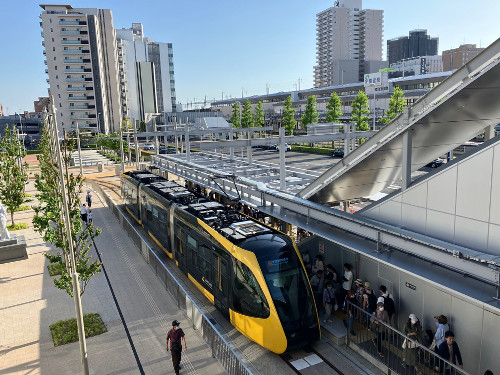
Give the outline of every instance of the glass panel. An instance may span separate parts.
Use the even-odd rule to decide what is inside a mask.
[[[234,274],[233,285],[233,306],[236,311],[242,314],[255,317],[269,317],[269,307],[266,299],[255,277],[248,267],[236,259],[233,259]]]

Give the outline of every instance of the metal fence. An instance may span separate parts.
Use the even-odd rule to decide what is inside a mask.
[[[377,319],[375,315],[370,315],[361,308],[346,301],[348,312],[352,311],[352,318],[348,315],[348,328],[353,327],[355,335],[351,334],[348,329],[346,340],[347,345],[359,352],[363,352],[377,361],[380,368],[391,373],[395,373],[403,375],[425,374],[468,375],[464,370],[439,356],[435,351],[424,345],[425,337],[423,331],[420,343],[408,336]],[[427,345],[431,344],[432,338],[431,336]],[[369,324],[371,319],[373,323]]]
[[[179,309],[183,310],[188,318],[192,323],[194,329],[198,330],[205,341],[211,349],[213,358],[217,358],[226,371],[231,375],[256,375],[260,373],[255,368],[249,369],[240,357],[218,331],[210,320],[192,299],[187,292],[170,271],[164,262],[152,248],[143,240],[141,236],[130,222],[123,214],[110,197],[96,182],[91,182],[92,186],[101,196],[136,245],[159,279],[175,301]]]

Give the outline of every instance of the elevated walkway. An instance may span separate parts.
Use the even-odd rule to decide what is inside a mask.
[[[484,129],[500,122],[500,108],[497,99],[500,95],[500,68],[498,64],[500,55],[500,38],[475,58],[454,73],[380,131],[301,191],[299,197],[318,203],[326,203],[370,196],[382,190],[397,181],[403,180],[403,187],[409,186],[411,173],[436,158],[468,141]]]

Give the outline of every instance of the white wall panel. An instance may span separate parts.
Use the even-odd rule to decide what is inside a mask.
[[[500,369],[500,357],[498,353],[498,345],[500,334],[500,316],[487,310],[484,310],[482,325],[482,341],[480,351],[480,361],[481,367],[477,373],[482,374],[488,369],[492,371]]]
[[[462,216],[477,220],[488,221],[489,215],[491,184],[491,174],[493,150],[489,149],[476,155],[458,165],[457,194],[457,209],[456,214]]]
[[[425,233],[430,236],[438,238],[442,238],[453,239],[454,235],[455,228],[454,215],[437,211],[427,210],[427,214],[426,229]]]
[[[422,233],[424,233],[426,228],[426,209],[421,207],[412,206],[407,204],[403,204],[402,209],[402,223],[405,228],[410,228],[415,231]]]
[[[401,203],[389,201],[383,203],[380,207],[380,219],[384,221],[398,225],[401,223]]]
[[[500,145],[498,145],[493,148],[494,155],[493,158],[492,183],[491,196],[491,201],[490,222],[495,224],[500,225]]]
[[[462,246],[469,247],[476,249],[486,249],[487,245],[488,233],[488,223],[475,220],[458,216],[456,216],[455,223],[455,235],[454,242]]]
[[[422,183],[404,191],[402,195],[402,199],[403,203],[409,204],[420,207],[425,208],[427,205],[427,183]]]
[[[428,191],[427,208],[433,210],[440,211],[451,214],[455,214],[456,191],[457,165],[448,170],[431,178],[427,183],[428,185]]]
[[[499,255],[500,257],[500,227],[499,225],[489,224],[488,248],[488,252],[494,254]]]

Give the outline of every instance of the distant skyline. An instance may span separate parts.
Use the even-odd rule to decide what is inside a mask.
[[[76,8],[99,8],[112,10],[115,28],[128,28],[135,22],[144,24],[144,34],[158,42],[173,43],[177,100],[187,109],[186,102],[204,102],[205,96],[209,100],[225,98],[265,94],[268,86],[270,92],[288,91],[313,87],[313,68],[316,63],[316,14],[334,5],[334,0],[317,0],[311,3],[297,0],[281,1],[269,1],[257,0],[243,5],[225,0],[210,2],[196,0],[180,2],[143,0],[139,2],[110,0],[67,2],[55,1],[49,3],[68,4]],[[429,35],[439,38],[439,52],[467,43],[487,47],[500,36],[500,25],[497,18],[500,13],[500,4],[491,1],[479,0],[475,2],[457,0],[453,2],[424,0],[405,3],[395,0],[363,0],[363,9],[384,9],[384,59],[386,59],[386,40],[405,35],[412,29],[427,29]],[[0,99],[5,113],[13,113],[22,110],[33,111],[33,102],[40,96],[48,96],[46,79],[39,14],[42,10],[38,1],[23,0],[2,4],[3,19],[0,25],[2,44]]]

